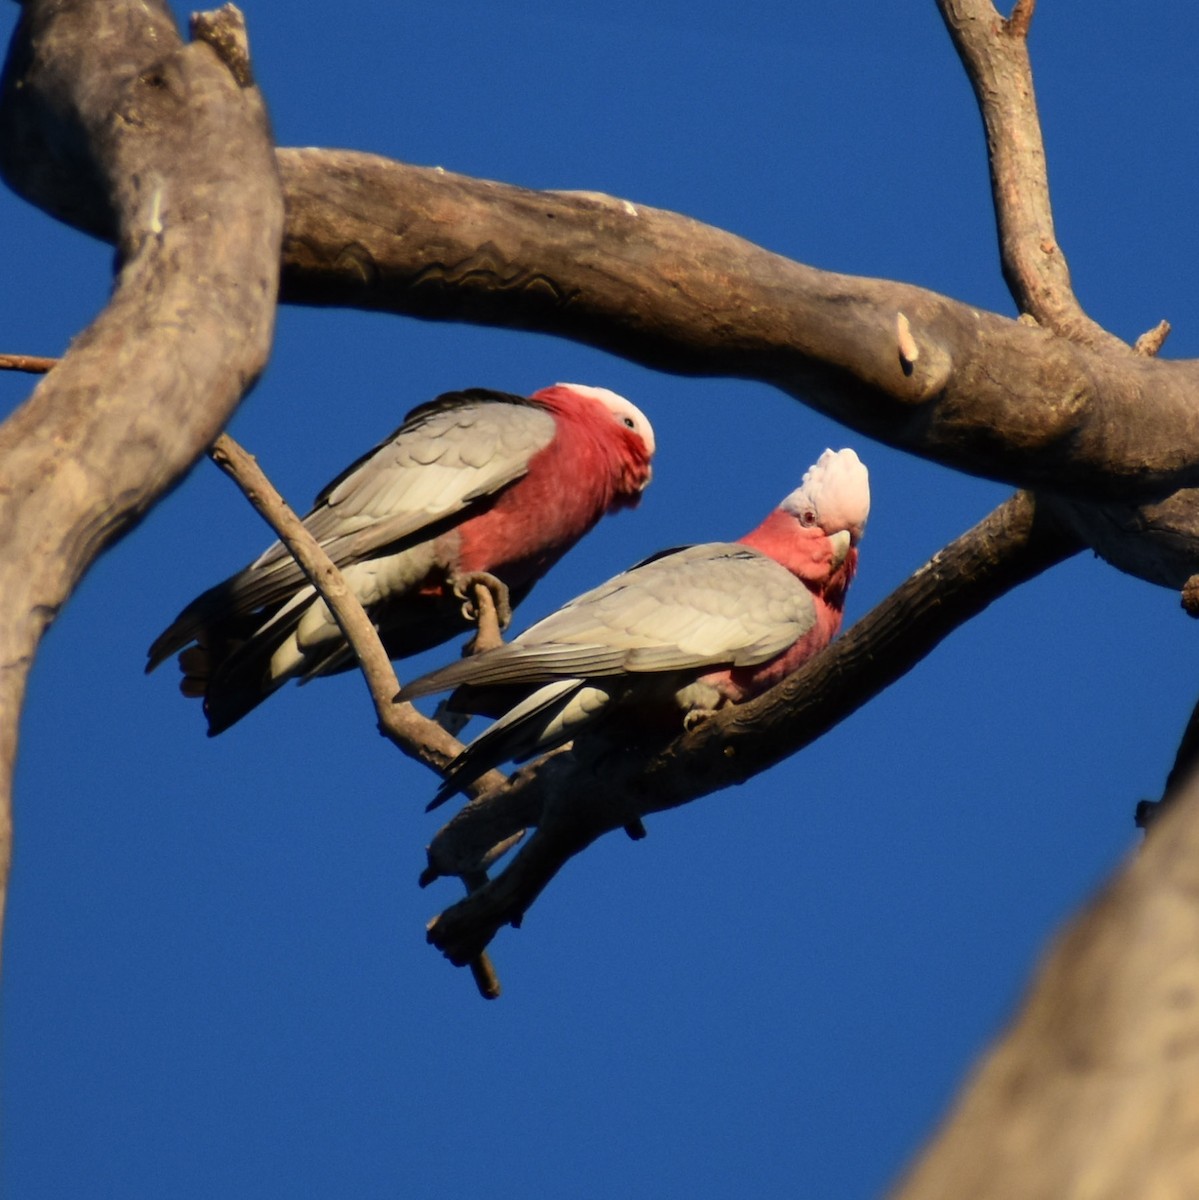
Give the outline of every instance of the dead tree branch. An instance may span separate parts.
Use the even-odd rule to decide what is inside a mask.
[[[1097,348],[1126,351],[1128,346],[1088,317],[1075,297],[1066,259],[1056,237],[1049,191],[1047,167],[1028,50],[1028,34],[1035,4],[1022,0],[1005,21],[989,0],[938,0],[938,7],[973,88],[984,123],[1004,279],[1020,311],[1031,314],[1039,324],[1067,338]]]
[[[11,186],[50,210],[89,215],[118,246],[119,273],[110,303],[26,402],[0,428],[0,595],[0,882],[6,881],[10,855],[12,771],[27,673],[43,633],[97,554],[127,532],[200,455],[261,371],[269,354],[277,289],[282,202],[265,113],[256,89],[242,86],[208,44],[184,46],[162,0],[97,0],[66,5],[27,0],[10,50],[0,94],[0,169]]]
[[[1194,1132],[1199,1106],[1194,1081],[1199,1065],[1195,1032],[1199,974],[1199,790],[1193,780],[1149,832],[1144,849],[1057,939],[1019,1015],[976,1072],[932,1144],[895,1193],[896,1200],[924,1200],[968,1196],[975,1200],[1048,1200],[1085,1194],[1093,1200],[1123,1200],[1131,1196],[1189,1196],[1199,1193],[1199,1161],[1194,1154]]]
[[[942,551],[830,647],[761,698],[726,709],[667,746],[625,746],[599,757],[561,753],[516,775],[509,785],[467,805],[433,838],[424,883],[442,874],[462,875],[492,855],[494,846],[519,828],[538,826],[511,862],[496,878],[431,922],[429,938],[459,965],[479,952],[503,924],[515,922],[568,859],[603,834],[648,814],[675,807],[746,779],[807,746],[913,667],[950,633],[1002,595],[1076,552],[1080,546],[1028,493],[1019,493]]]
[[[225,433],[212,446],[211,457],[239,486],[247,498],[288,549],[329,608],[356,657],[376,710],[379,731],[410,757],[441,772],[463,746],[447,732],[407,703],[392,703],[400,685],[391,662],[372,622],[328,555],[279,494],[251,455]],[[472,958],[470,967],[480,994],[489,999],[497,998],[502,988],[489,957],[484,953]],[[507,783],[501,772],[491,771],[473,786],[477,792]],[[469,886],[485,882],[486,875],[479,869],[463,875]]]
[[[1199,457],[1199,362],[1162,362],[1110,338],[1077,341],[903,284],[818,271],[676,214],[593,194],[530,191],[350,152],[288,149],[278,153],[289,204],[282,295],[293,302],[338,304],[551,332],[593,344],[652,366],[681,373],[755,378],[775,385],[872,437],[955,468],[1071,497],[1068,516],[1075,533],[1116,568],[1161,585],[1180,589],[1199,567],[1199,493],[1193,489]],[[1066,319],[1073,303],[1063,262],[1036,285],[1046,297],[1040,310],[1077,335],[1080,325]],[[1049,204],[1047,190],[1041,206],[1007,224],[1024,231]]]
[[[1199,362],[1162,362],[1133,355],[1122,342],[1094,349],[907,284],[820,272],[677,214],[591,194],[531,191],[349,152],[287,149],[278,154],[289,203],[282,296],[294,302],[331,303],[552,332],[587,342],[658,368],[692,375],[727,375],[770,382],[873,438],[959,469],[1027,487],[1045,487],[1090,497],[1131,499],[1199,482]],[[911,346],[900,346],[898,315],[905,316]],[[1154,422],[1143,420],[1148,394],[1153,394]]]

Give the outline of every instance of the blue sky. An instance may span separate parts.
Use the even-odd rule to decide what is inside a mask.
[[[31,681],[17,781],[17,846],[4,953],[1,1190],[15,1197],[399,1196],[875,1196],[918,1148],[977,1054],[1008,1017],[1047,938],[1136,843],[1130,815],[1137,798],[1158,794],[1194,697],[1199,651],[1175,596],[1079,555],[956,633],[913,673],[806,752],[745,786],[650,819],[644,842],[611,835],[562,872],[524,922],[492,946],[506,994],[492,1005],[423,942],[424,922],[458,896],[452,880],[418,890],[424,846],[441,821],[423,811],[434,781],[379,740],[362,683],[352,676],[287,691],[214,741],[168,671],[142,675],[147,644],[192,595],[255,556],[270,536],[231,484],[206,461],[136,532],[97,563],[46,639]],[[598,190],[692,215],[818,267],[909,281],[1005,314],[978,113],[933,4],[714,4],[443,4],[275,5],[246,0],[254,57],[281,144],[346,146],[528,186]],[[1011,491],[886,449],[755,383],[673,378],[552,338],[338,311],[283,310],[271,368],[231,427],[297,506],[418,403],[444,390],[476,384],[526,392],[559,379],[611,387],[639,403],[658,429],[657,476],[639,511],[608,520],[532,594],[519,625],[663,545],[737,536],[758,522],[825,446],[853,445],[872,470],[874,508],[847,614],[856,619]],[[1186,4],[1151,10],[1104,0],[1080,16],[1046,3],[1034,20],[1034,58],[1060,237],[1087,311],[1128,339],[1168,316],[1170,357],[1199,355],[1191,251],[1197,159],[1174,131],[1196,100],[1191,60],[1199,14]],[[6,275],[0,294],[0,350],[57,355],[105,302],[111,252],[0,192]],[[28,378],[0,377],[5,412],[28,394]],[[18,9],[0,8],[5,41]]]

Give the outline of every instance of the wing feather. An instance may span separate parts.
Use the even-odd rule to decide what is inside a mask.
[[[411,541],[421,540],[474,505],[489,498],[527,473],[529,460],[552,441],[557,427],[550,413],[520,397],[476,389],[449,394],[410,413],[398,430],[351,466],[323,489],[304,523],[340,568]],[[151,647],[149,669],[192,640],[213,621],[236,618],[285,600],[306,583],[304,574],[284,546],[277,541],[247,568],[204,592],[185,609]]]
[[[782,566],[757,551],[733,542],[694,546],[646,562],[583,595],[541,621],[503,647],[452,664],[410,683],[403,691],[405,699],[462,685],[481,686],[544,682],[568,677],[596,679],[628,672],[660,672],[758,664],[776,656],[804,635],[815,622],[815,606],[807,588]]]

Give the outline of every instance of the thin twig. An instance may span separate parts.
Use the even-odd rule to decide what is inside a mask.
[[[210,451],[214,462],[232,478],[292,554],[330,610],[357,659],[377,713],[379,730],[407,755],[440,771],[463,749],[460,742],[409,704],[392,700],[400,686],[393,667],[374,626],[331,559],[275,489],[252,456],[226,434],[219,435]],[[492,1000],[500,994],[500,982],[490,961],[484,952],[470,959],[471,972],[481,995]],[[506,782],[501,772],[493,771],[479,783],[485,789]],[[469,892],[472,885],[463,877]]]
[[[0,370],[7,370],[42,374],[47,373],[56,365],[59,360],[55,358],[15,354],[0,354]]]

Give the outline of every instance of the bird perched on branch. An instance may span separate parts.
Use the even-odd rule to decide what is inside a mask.
[[[348,468],[321,492],[304,523],[341,571],[374,623],[392,659],[424,651],[468,628],[470,588],[483,581],[496,596],[502,623],[542,575],[607,512],[635,506],[649,481],[655,444],[652,426],[638,407],[607,389],[559,383],[527,398],[481,388],[449,393],[413,410],[394,434]],[[234,724],[287,681],[335,673],[353,666],[353,655],[334,619],[286,548],[277,541],[248,567],[197,597],[151,645],[147,672],[180,649],[183,694],[203,697],[211,736]]]
[[[847,588],[853,578],[870,502],[867,470],[853,450],[825,451],[800,483],[759,526],[736,542],[703,544],[661,553],[577,598],[506,644],[449,665],[407,684],[398,697],[405,700],[453,688],[450,709],[499,717],[452,762],[431,808],[505,760],[521,761],[571,740],[590,727],[640,732],[655,726],[679,731],[723,706],[759,695],[825,647],[839,630]]]

